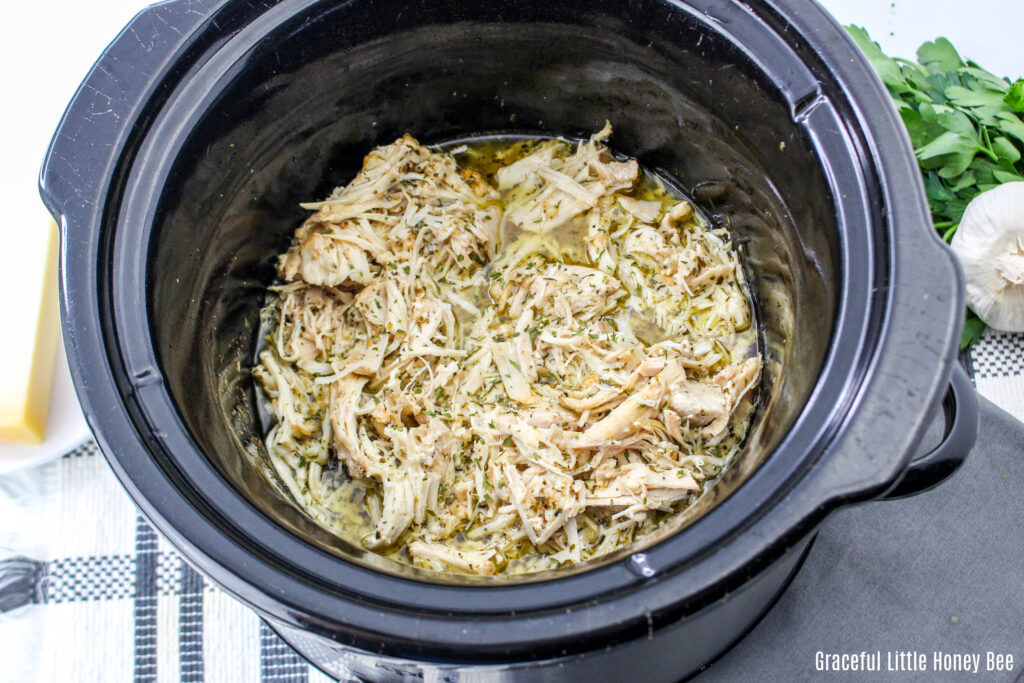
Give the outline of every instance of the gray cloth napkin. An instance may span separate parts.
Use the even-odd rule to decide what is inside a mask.
[[[893,501],[877,501],[841,510],[825,522],[799,573],[781,599],[745,639],[696,678],[699,683],[731,680],[860,680],[938,681],[974,679],[1000,681],[1024,680],[1024,424],[982,398],[978,444],[958,472],[940,487],[914,497]],[[816,655],[855,653],[880,653],[881,671],[824,672],[816,668]],[[980,655],[979,673],[935,670],[935,653]],[[924,671],[892,671],[887,668],[890,657],[898,667],[900,652],[924,653],[927,667]],[[1013,655],[1013,672],[986,671],[987,652]]]

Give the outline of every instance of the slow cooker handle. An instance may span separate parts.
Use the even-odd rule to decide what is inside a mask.
[[[66,244],[68,229],[79,234],[90,229],[95,206],[102,205],[124,150],[129,149],[136,123],[144,119],[143,104],[147,101],[149,92],[169,85],[166,79],[176,56],[193,42],[195,31],[212,17],[225,0],[169,0],[142,9],[114,39],[93,66],[71,100],[51,141],[39,176],[39,190],[44,203],[61,228],[62,239]]]
[[[952,475],[962,464],[976,441],[979,425],[979,411],[977,395],[970,378],[961,365],[957,362],[951,377],[949,389],[942,402],[945,424],[945,432],[942,442],[930,451],[914,459],[901,480],[884,498],[891,499],[901,498],[921,493],[934,487]]]

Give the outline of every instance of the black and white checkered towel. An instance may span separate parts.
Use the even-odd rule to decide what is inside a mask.
[[[298,656],[249,610],[201,577],[140,517],[91,441],[50,465],[0,479],[0,681],[84,681],[298,683],[330,680]],[[973,348],[972,359],[979,393],[1024,421],[1024,336],[989,333]]]

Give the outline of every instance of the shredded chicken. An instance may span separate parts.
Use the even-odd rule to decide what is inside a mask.
[[[473,170],[473,149],[460,151],[470,163],[460,166],[452,154],[427,149],[408,135],[369,154],[355,179],[323,201],[302,205],[312,212],[277,263],[280,278],[264,311],[268,332],[254,372],[275,419],[265,441],[276,474],[294,500],[326,528],[383,554],[430,569],[484,574],[531,571],[587,560],[627,545],[691,503],[737,451],[744,436],[760,371],[744,278],[726,231],[711,230],[695,209],[643,176],[636,161],[615,159],[604,144],[612,129],[608,127],[576,146],[560,139],[508,146],[492,154],[499,167],[492,172]]]

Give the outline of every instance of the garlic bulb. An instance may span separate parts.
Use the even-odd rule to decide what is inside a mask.
[[[970,202],[953,238],[951,245],[965,272],[967,302],[981,320],[994,329],[1013,332],[1024,332],[1024,182],[1011,182],[983,192]]]

